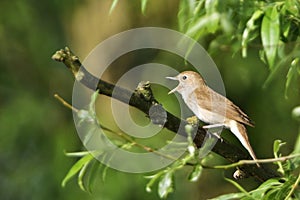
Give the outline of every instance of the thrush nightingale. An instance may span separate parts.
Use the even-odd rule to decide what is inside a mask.
[[[245,126],[245,125],[254,126],[253,122],[249,118],[242,110],[231,101],[225,97],[216,92],[208,86],[200,74],[192,71],[185,71],[174,77],[165,77],[168,79],[180,81],[179,82],[178,86],[169,92],[168,94],[174,93],[176,91],[180,93],[184,101],[191,111],[202,121],[210,125],[203,126],[203,128],[207,129],[219,127],[224,127],[229,129],[239,140],[242,144],[247,150],[253,159],[256,160],[256,156],[250,144]]]

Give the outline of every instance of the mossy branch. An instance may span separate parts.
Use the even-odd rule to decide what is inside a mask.
[[[99,79],[88,72],[81,63],[78,57],[73,54],[68,47],[67,47],[56,52],[52,57],[53,60],[64,63],[66,67],[70,69],[76,80],[80,82],[87,87],[95,91],[98,90],[100,94],[114,98],[122,102],[127,103],[143,112],[149,117],[149,111],[152,106],[160,105],[153,95],[149,82],[141,82],[133,93],[125,89]],[[250,158],[249,155],[236,146],[232,145],[224,139],[218,141],[212,150],[212,151],[220,155],[231,162],[237,162],[240,160],[245,160]],[[187,136],[184,127],[189,123],[185,120],[179,118],[168,112],[167,113],[167,119],[165,123],[159,120],[151,122],[157,124],[162,125],[169,130],[179,135]],[[238,168],[248,175],[246,176],[252,176],[262,182],[270,178],[278,176],[277,174],[271,170],[263,166],[259,168],[255,165],[245,165]],[[195,134],[194,141],[197,147],[201,147],[206,135],[206,131],[202,127],[197,127],[197,130]]]

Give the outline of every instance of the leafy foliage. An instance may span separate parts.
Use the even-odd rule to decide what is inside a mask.
[[[179,4],[178,19],[178,29],[182,32],[196,40],[202,40],[206,38],[212,38],[208,45],[211,52],[216,51],[216,48],[227,46],[232,50],[234,54],[241,50],[242,57],[247,58],[247,52],[249,48],[260,48],[260,59],[269,66],[270,74],[265,84],[266,87],[275,76],[279,69],[289,66],[286,83],[286,98],[290,88],[298,84],[300,75],[299,58],[300,52],[299,48],[300,38],[300,4],[298,0],[273,1],[239,1],[231,0],[227,1],[217,0],[181,0]],[[145,13],[147,0],[141,0],[141,7],[142,13]],[[116,7],[118,0],[114,0],[111,6],[110,12]]]
[[[258,188],[248,192],[244,189],[236,182],[227,178],[226,180],[231,183],[241,191],[241,192],[229,194],[222,195],[213,199],[214,200],[230,200],[238,198],[242,200],[263,199],[261,200],[278,199],[286,199],[284,200],[293,199],[299,199],[300,195],[300,190],[295,188],[299,187],[298,186],[300,179],[300,174],[297,170],[299,165],[299,155],[293,159],[288,160],[284,163],[278,161],[274,163],[276,163],[278,167],[278,172],[282,173],[282,177],[274,178],[268,180],[261,184]],[[279,153],[280,147],[285,144],[278,140],[274,141],[274,152],[275,158],[280,158],[281,156]],[[294,151],[291,155],[299,154],[299,151]],[[298,139],[296,146],[300,145]]]
[[[239,198],[243,200],[254,199],[297,199],[300,195],[300,190],[296,188],[300,180],[300,174],[297,176],[294,175],[298,169],[300,162],[300,136],[295,146],[294,152],[290,155],[292,159],[281,158],[280,148],[286,144],[279,140],[274,141],[273,149],[275,161],[273,161],[277,166],[278,171],[281,175],[281,177],[270,179],[261,184],[258,188],[248,192],[240,185],[231,179],[226,178],[224,179],[231,183],[241,191],[237,193],[227,194],[214,198],[216,200],[227,200]],[[202,172],[206,167],[202,165],[203,160],[201,156],[203,151],[206,151],[206,145],[199,149],[195,148],[192,138],[192,133],[193,129],[192,125],[186,125],[187,139],[187,153],[178,160],[174,160],[173,164],[165,169],[158,171],[155,175],[146,176],[146,178],[150,180],[146,186],[146,192],[152,192],[153,185],[157,183],[157,190],[160,198],[167,198],[169,194],[175,191],[175,186],[174,177],[177,171],[181,170],[187,166],[192,166],[192,170],[188,176],[188,181],[195,182],[200,179]],[[72,156],[81,157],[73,166],[69,171],[62,182],[63,188],[69,180],[76,175],[79,187],[84,191],[91,191],[91,186],[98,172],[95,169],[102,165],[94,159],[95,152],[77,152],[73,153],[67,153],[66,156]],[[97,118],[94,111],[94,108],[98,92],[97,90],[91,97],[91,102],[89,106],[89,110],[77,112],[81,120],[85,120],[90,123],[98,125]],[[120,141],[120,148],[129,149],[135,144],[131,143],[123,143]],[[103,177],[104,177],[109,166],[104,166],[102,173]],[[226,169],[228,166],[216,166],[211,168],[222,168]],[[97,155],[105,155],[105,151],[101,152],[96,152]],[[207,144],[213,142],[208,140]],[[140,143],[139,147],[144,147]]]
[[[247,52],[252,48],[256,48],[260,49],[260,59],[269,66],[270,74],[265,83],[265,87],[274,79],[281,68],[288,66],[286,78],[286,96],[288,96],[288,90],[292,88],[297,88],[300,74],[300,69],[299,58],[300,52],[299,48],[300,22],[300,3],[296,0],[277,1],[273,2],[269,1],[239,1],[231,0],[227,1],[217,0],[181,0],[179,4],[178,19],[178,30],[199,41],[206,41],[210,52],[218,50],[218,48],[226,46],[230,48],[233,54],[240,52],[243,58],[247,58]],[[240,199],[300,199],[300,191],[297,187],[300,180],[300,175],[297,171],[299,167],[300,163],[299,155],[300,151],[300,139],[298,139],[290,159],[285,159],[280,153],[280,148],[285,144],[278,140],[274,142],[273,150],[275,161],[271,161],[276,165],[281,177],[270,179],[261,184],[258,188],[248,192],[240,185],[236,182],[230,179],[225,179],[241,191],[237,193],[227,194],[214,198],[215,200]],[[188,147],[187,152],[181,159],[177,160],[170,166],[146,178],[150,179],[146,187],[146,192],[151,192],[154,185],[157,184],[159,198],[165,198],[171,193],[175,191],[174,177],[178,171],[189,165],[193,168],[187,179],[192,182],[198,181],[205,167],[199,157],[206,148],[198,149],[195,148],[190,137],[187,140]],[[78,154],[82,157],[70,170],[63,181],[63,186],[73,177],[78,174],[78,183],[81,189],[87,190],[83,179],[90,169],[93,160],[91,155],[83,152]],[[98,125],[95,113],[91,109],[94,105],[94,99],[90,105],[90,110],[77,112],[83,120],[87,120],[94,124]],[[137,144],[141,147],[144,145],[136,143],[132,138],[125,138],[126,142],[124,144],[124,138],[119,132],[118,136],[123,137],[119,142],[121,148],[128,149]],[[141,0],[141,12],[145,14],[148,0]],[[117,5],[118,0],[114,0],[111,5],[110,14]],[[292,113],[298,117],[298,110]],[[187,133],[190,133],[188,126]],[[90,172],[91,175],[96,172]]]
[[[298,58],[300,54],[299,47],[300,21],[300,3],[296,0],[278,1],[274,2],[258,1],[232,1],[210,0],[202,0],[196,1],[182,0],[180,3],[180,9],[178,13],[179,30],[185,33],[196,40],[200,40],[204,38],[213,37],[209,45],[209,50],[213,51],[221,46],[230,46],[234,54],[241,50],[242,56],[246,59],[248,48],[261,48],[260,59],[268,65],[271,73],[266,82],[266,86],[274,77],[274,74],[281,68],[289,65],[286,84],[286,92],[291,86],[299,84],[299,69]]]

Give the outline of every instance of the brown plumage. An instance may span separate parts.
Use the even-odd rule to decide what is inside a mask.
[[[205,127],[211,127],[219,125],[229,129],[240,141],[247,150],[253,159],[256,160],[256,157],[252,148],[249,142],[246,129],[244,125],[254,126],[253,122],[250,119],[242,110],[231,101],[225,97],[216,92],[207,86],[204,80],[201,75],[195,72],[191,71],[186,71],[181,73],[175,77],[166,77],[169,79],[180,81],[179,82],[178,86],[169,92],[169,94],[176,91],[180,93],[183,99],[187,105],[200,120],[206,123],[211,124]]]

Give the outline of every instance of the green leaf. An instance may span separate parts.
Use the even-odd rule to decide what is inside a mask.
[[[263,88],[267,88],[271,82],[273,80],[277,77],[278,73],[282,72],[280,70],[285,66],[286,60],[287,59],[282,59],[273,67],[272,71],[271,71],[263,85]],[[263,60],[265,59],[263,58],[265,58],[263,54],[265,53],[262,51],[260,51],[260,59],[265,63],[267,62]]]
[[[265,14],[262,21],[261,30],[261,36],[262,42],[266,56],[268,63],[270,68],[273,69],[276,57],[277,51],[277,46],[279,42],[280,36],[280,29],[279,14],[276,6],[274,6],[266,9]]]
[[[207,15],[198,19],[187,31],[186,34],[190,36],[194,37],[193,35],[203,34],[207,31],[211,33],[213,33],[218,29],[219,25],[220,18],[220,14],[216,13],[214,13],[210,15]]]
[[[203,169],[203,167],[199,164],[195,166],[193,170],[190,174],[188,178],[188,180],[192,182],[196,182],[198,180],[202,173]]]
[[[63,186],[61,187],[65,187],[66,183],[81,170],[84,166],[85,165],[90,162],[93,158],[94,157],[90,154],[88,154],[86,155],[76,162],[71,168],[63,180],[61,185]]]
[[[188,0],[188,2],[190,10],[194,12],[194,11],[196,7],[198,2],[196,1],[198,0]]]
[[[90,112],[94,114],[95,114],[95,105],[97,98],[99,94],[99,90],[96,90],[91,96],[91,100],[89,104],[89,112]]]
[[[79,121],[79,125],[86,122],[88,124],[93,125],[97,125],[98,127],[98,122],[95,110],[95,105],[97,98],[99,94],[99,90],[96,90],[91,96],[91,100],[89,104],[89,110],[86,110],[82,109],[77,112],[77,115],[80,120]]]
[[[264,13],[260,10],[256,10],[252,15],[250,19],[248,21],[242,35],[242,43],[241,41],[242,47],[242,55],[244,58],[247,57],[247,46],[248,42],[252,40],[258,36],[257,34],[252,35],[252,37],[251,38],[251,33],[255,30],[256,30],[258,26],[255,25],[256,20],[258,20],[263,14]],[[254,36],[256,37],[253,37]]]
[[[273,179],[269,179],[263,183],[257,188],[262,189],[266,189],[270,188],[269,189],[275,186],[280,186],[282,183],[279,182],[279,179],[275,178],[271,178]]]
[[[112,4],[109,11],[109,14],[111,14],[115,8],[119,0],[113,0]]]
[[[243,187],[236,182],[230,179],[226,178],[224,178],[224,179],[232,184],[238,189],[242,192],[247,196],[249,197],[250,195]]]
[[[82,157],[91,153],[88,151],[84,151],[82,152],[68,152],[70,153],[66,152],[65,154],[66,156],[73,157]]]
[[[285,144],[285,143],[280,140],[275,140],[273,144],[273,151],[275,156],[278,156],[278,152],[279,152],[281,146]]]
[[[300,122],[300,106],[295,107],[292,111],[292,117],[299,122]],[[299,145],[296,145],[295,148],[298,147],[299,147],[297,153],[300,153],[300,142],[299,140]]]
[[[87,178],[88,186],[88,190],[91,194],[93,190],[93,189],[97,179],[98,179],[98,175],[100,174],[100,169],[102,165],[101,164],[98,160],[95,159],[91,162],[93,162],[91,167],[89,171],[88,177]]]
[[[222,195],[211,199],[209,200],[232,200],[241,199],[246,196],[245,195],[244,193],[231,193],[229,194]]]
[[[300,10],[299,4],[299,0],[298,3],[298,7],[297,5],[297,1],[295,0],[285,0],[285,6],[288,11],[292,14],[296,15],[296,17],[299,13],[299,8]]]
[[[219,0],[206,0],[205,3],[205,9],[207,14],[210,15],[216,12],[217,11],[218,1]]]
[[[179,11],[177,15],[178,21],[179,31],[183,32],[187,32],[190,27],[192,27],[195,22],[196,21],[203,16],[204,12],[204,6],[205,0],[197,0],[199,1],[193,0],[181,0],[179,6]]]
[[[147,183],[146,187],[146,191],[148,192],[152,192],[152,187],[154,184],[158,179],[160,177],[164,174],[164,171],[161,171],[156,174],[149,176],[144,177],[151,180]]]
[[[300,58],[295,58],[291,63],[290,67],[288,71],[287,75],[286,79],[287,77],[285,88],[285,97],[288,98],[288,93],[287,95],[288,90],[291,86],[291,83],[297,79],[298,75],[298,68],[300,68],[299,59]]]
[[[80,125],[84,122],[95,123],[94,116],[90,114],[90,112],[86,110],[82,109],[78,111],[77,114],[78,118],[80,119],[79,124]]]
[[[186,20],[187,22],[186,17],[187,19],[185,11],[186,9],[186,3],[185,5],[184,1],[180,1],[179,8],[179,10],[177,16],[179,31],[184,32],[185,32],[186,22]]]
[[[282,140],[275,140],[273,144],[273,150],[274,156],[275,158],[279,158],[280,156],[279,151],[281,147],[282,146],[286,144],[287,143],[280,141]],[[282,174],[284,175],[285,173],[285,169],[284,171],[283,166],[281,162],[279,161],[275,163],[278,165],[278,171]]]
[[[194,16],[195,14],[196,16],[197,12],[198,14],[204,4],[205,0],[200,0],[197,2],[194,3],[197,4],[194,8],[193,13]]]
[[[158,185],[158,193],[160,198],[166,198],[170,192],[171,193],[172,193],[174,189],[173,186],[174,188],[173,181],[173,172],[171,171],[169,171],[165,173],[162,177]]]
[[[273,150],[275,158],[276,157],[280,156],[278,154],[281,147],[287,143],[285,142],[280,141],[282,140],[275,140],[273,146]]]
[[[265,199],[266,193],[268,193],[268,195],[272,195],[270,194],[274,192],[283,184],[281,183],[280,183],[278,179],[269,179],[263,183],[256,189],[250,192],[252,198],[253,197],[255,199]],[[272,190],[274,191],[271,191]]]
[[[78,176],[78,180],[77,181],[79,186],[82,191],[87,191],[87,189],[84,183],[84,179],[83,181],[84,175],[85,175],[90,162],[86,162],[82,167],[79,172]]]
[[[287,22],[283,24],[282,31],[284,37],[287,38],[288,38],[288,37],[290,30],[291,26],[291,22]]]
[[[292,151],[291,155],[295,154],[299,154],[300,152],[300,128],[299,131],[297,139],[295,143],[293,153]],[[293,165],[290,168],[294,169],[299,167],[300,163],[300,157],[296,157],[292,159],[291,159],[289,164]],[[295,109],[299,110],[297,111],[299,115],[299,121],[300,119],[300,106],[299,106],[293,109],[293,113]]]
[[[141,10],[142,14],[145,14],[146,8],[146,7],[148,0],[141,0]]]

